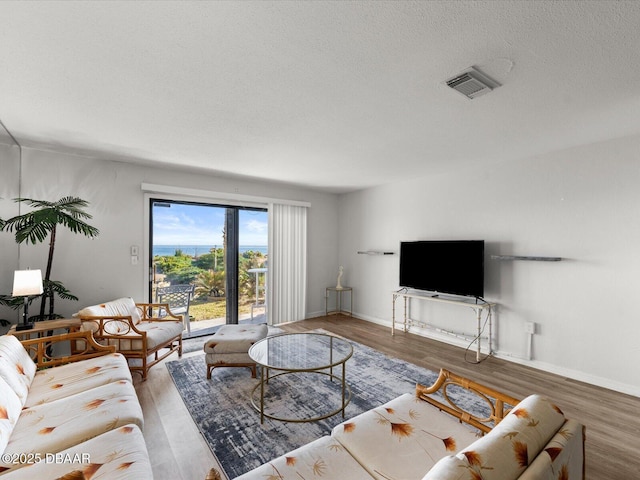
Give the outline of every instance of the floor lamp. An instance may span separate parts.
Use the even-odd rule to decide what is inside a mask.
[[[22,323],[16,326],[17,331],[33,329],[34,323],[29,321],[28,312],[28,297],[32,295],[39,295],[43,293],[43,286],[41,270],[37,270],[19,270],[14,272],[13,292],[12,293],[12,297],[24,297],[24,306],[23,319]]]

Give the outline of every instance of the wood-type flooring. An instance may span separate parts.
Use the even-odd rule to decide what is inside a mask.
[[[342,315],[310,319],[285,325],[283,329],[290,332],[302,332],[321,328],[426,368],[436,371],[443,367],[521,399],[532,393],[541,393],[554,400],[569,418],[576,418],[586,425],[586,479],[591,480],[625,480],[640,479],[640,398],[616,392],[507,361],[491,357],[478,364],[468,363],[475,360],[475,354],[465,356],[464,349],[409,333],[397,332],[392,338],[390,328]],[[204,480],[210,468],[218,464],[199,433],[180,397],[164,365],[160,364],[151,369],[147,382],[140,382],[140,375],[134,374],[134,380],[145,418],[144,433],[152,464],[155,480]],[[238,374],[250,376],[249,371],[238,369]],[[174,360],[178,357],[173,355],[167,360]],[[202,374],[206,374],[204,360]],[[199,355],[195,352],[187,355]]]

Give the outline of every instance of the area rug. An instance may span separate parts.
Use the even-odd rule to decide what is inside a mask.
[[[230,478],[238,476],[270,460],[331,432],[333,427],[343,421],[342,414],[337,414],[324,420],[308,423],[289,423],[266,419],[261,426],[259,415],[250,402],[250,394],[259,381],[251,378],[249,369],[233,368],[214,368],[211,380],[207,380],[204,354],[167,362],[167,367],[184,402],[204,438]],[[346,409],[345,418],[349,418],[382,404],[404,393],[414,392],[416,383],[430,385],[437,379],[437,373],[385,355],[364,345],[351,341],[353,348],[353,357],[347,361],[347,380],[352,390],[352,399]],[[340,400],[339,383],[326,380],[317,375],[307,379],[286,375],[276,379],[278,383],[279,398],[271,397],[268,402],[282,402],[285,410],[289,409],[294,416],[304,416],[330,405],[334,408]]]

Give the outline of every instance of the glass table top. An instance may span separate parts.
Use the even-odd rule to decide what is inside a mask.
[[[352,345],[344,339],[323,333],[292,333],[271,336],[260,340],[251,346],[248,353],[251,359],[260,365],[278,370],[297,371],[310,371],[327,368],[344,363],[353,355]]]

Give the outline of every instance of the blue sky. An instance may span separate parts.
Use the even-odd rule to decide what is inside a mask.
[[[169,207],[153,207],[153,221],[154,225],[153,240],[155,245],[223,245],[222,235],[225,219],[225,209],[220,207],[212,207],[174,203]],[[240,210],[239,217],[240,221],[239,231],[240,237],[239,245],[264,246],[268,244],[268,222],[267,212]]]

